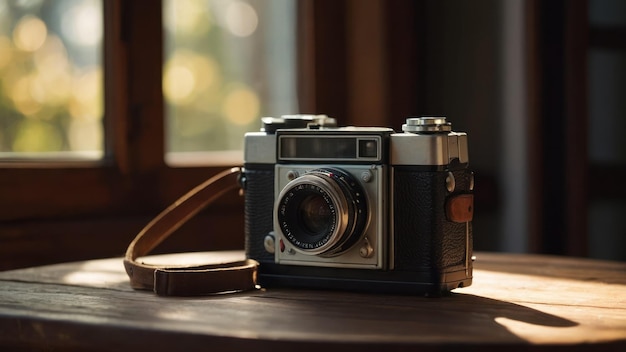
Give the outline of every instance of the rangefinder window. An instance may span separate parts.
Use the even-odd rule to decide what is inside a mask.
[[[342,136],[331,136],[327,135],[322,137],[314,136],[294,136],[284,135],[279,137],[279,159],[284,160],[327,160],[342,161],[355,160],[378,161],[380,157],[379,137],[373,137],[369,136],[365,137],[352,136],[348,137]]]
[[[358,144],[359,142],[359,158],[370,158],[379,159],[379,145],[377,139],[359,139]]]

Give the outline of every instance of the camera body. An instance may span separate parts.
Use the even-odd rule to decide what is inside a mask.
[[[402,133],[379,127],[337,127],[334,119],[321,115],[293,115],[280,118],[264,118],[261,132],[246,133],[244,148],[244,171],[241,179],[245,194],[245,230],[246,256],[260,263],[258,278],[260,285],[267,287],[277,286],[438,295],[456,288],[470,285],[472,280],[472,254],[473,174],[468,168],[467,134],[451,131],[451,125],[443,118],[408,118]]]

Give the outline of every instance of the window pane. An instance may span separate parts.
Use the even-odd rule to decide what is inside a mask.
[[[245,131],[259,130],[261,116],[289,114],[297,112],[295,69],[295,26],[296,2],[291,0],[265,0],[253,1],[231,0],[165,0],[164,4],[165,56],[163,83],[167,117],[167,152],[241,150]]]
[[[103,153],[103,96],[102,51],[103,17],[101,0],[17,0],[0,2],[0,157],[40,156],[65,154],[85,153],[91,156],[101,157]]]

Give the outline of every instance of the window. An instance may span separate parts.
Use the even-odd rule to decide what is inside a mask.
[[[105,117],[98,123],[104,132],[101,144],[101,158],[84,159],[64,156],[52,158],[4,158],[0,163],[0,237],[0,269],[44,263],[122,254],[126,246],[136,233],[156,214],[185,192],[222,169],[224,165],[210,167],[211,161],[200,167],[170,167],[164,162],[165,146],[164,100],[162,87],[164,63],[162,35],[163,31],[162,10],[161,6],[147,6],[141,1],[114,0],[101,2],[103,17],[103,47],[102,56],[104,93],[102,107]],[[219,209],[214,209],[209,217],[201,217],[181,231],[192,235],[169,244],[169,249],[199,250],[205,248],[243,247],[242,199],[234,195],[220,203]],[[224,233],[227,229],[238,235],[228,238],[214,238],[196,235],[208,231]],[[35,1],[42,9],[54,2]],[[233,166],[241,161],[231,160]],[[185,243],[181,248],[177,243]]]

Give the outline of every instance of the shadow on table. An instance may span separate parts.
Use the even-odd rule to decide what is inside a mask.
[[[269,290],[255,295],[254,300],[258,310],[271,312],[275,318],[268,323],[272,328],[299,334],[305,334],[310,331],[329,337],[337,336],[368,340],[373,335],[379,340],[399,342],[454,343],[502,343],[523,342],[527,340],[510,331],[497,321],[500,317],[542,327],[561,328],[565,329],[577,326],[576,322],[513,303],[467,294],[455,294],[439,298],[430,298],[392,295],[388,296],[320,291]]]

